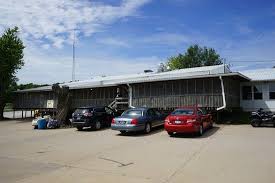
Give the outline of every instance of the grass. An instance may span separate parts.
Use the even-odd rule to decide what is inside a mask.
[[[13,107],[12,103],[8,103],[5,105],[4,112],[8,112],[13,111]]]

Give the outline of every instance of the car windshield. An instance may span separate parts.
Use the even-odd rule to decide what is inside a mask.
[[[87,109],[75,109],[77,110],[73,113],[79,114],[83,113],[81,114],[87,113],[90,111]]]
[[[193,115],[194,113],[194,109],[177,109],[170,114],[174,115]]]
[[[142,116],[142,111],[140,110],[127,110],[129,111],[125,111],[122,115],[123,116]]]

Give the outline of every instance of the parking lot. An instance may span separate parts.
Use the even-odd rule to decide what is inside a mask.
[[[184,182],[191,183],[203,182],[220,183],[243,182],[256,183],[260,182],[273,183],[275,179],[275,128],[253,128],[247,125],[221,126],[216,126],[201,137],[187,135],[170,138],[162,128],[155,129],[150,135],[144,135],[139,133],[125,136],[120,136],[119,132],[108,129],[97,131],[88,130],[79,132],[73,128],[50,130],[32,130],[31,126],[29,121],[2,121],[0,125],[0,182],[48,182],[88,182],[157,182]]]

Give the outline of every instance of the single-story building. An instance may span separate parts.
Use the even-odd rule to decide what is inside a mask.
[[[137,107],[144,106],[168,110],[181,106],[200,105],[209,108],[219,110],[244,107],[246,110],[251,110],[244,105],[243,95],[245,83],[255,82],[249,76],[239,72],[232,72],[227,65],[210,66],[183,69],[159,73],[149,72],[136,74],[117,76],[112,76],[96,77],[92,79],[81,81],[65,83],[60,85],[69,87],[72,100],[71,109],[82,106],[107,105],[115,108],[122,105],[129,107]],[[31,89],[16,91],[14,101],[14,108],[18,110],[32,110],[36,109],[45,110],[55,110],[58,102],[57,97],[50,86]],[[255,94],[250,94],[254,97]]]
[[[265,110],[271,111],[275,112],[275,68],[271,68],[267,69],[260,69],[247,71],[243,71],[242,74],[252,79],[248,82],[242,82],[241,85],[241,97],[240,106],[246,111],[254,111],[260,108],[262,108]]]

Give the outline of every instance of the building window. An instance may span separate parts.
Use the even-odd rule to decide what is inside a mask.
[[[254,85],[253,89],[254,93],[254,99],[257,100],[262,100],[263,99],[262,86],[263,85]]]
[[[251,100],[252,98],[252,90],[251,86],[243,86],[242,89],[242,99],[245,100]]]
[[[270,83],[269,86],[269,98],[271,99],[275,99],[275,83]]]

